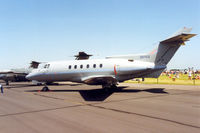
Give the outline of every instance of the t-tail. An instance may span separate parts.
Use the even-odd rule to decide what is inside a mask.
[[[166,66],[174,55],[181,45],[185,45],[185,41],[189,41],[190,38],[196,35],[197,34],[190,34],[190,32],[192,29],[193,28],[188,28],[184,27],[184,28],[173,34],[172,36],[167,39],[160,42],[156,53],[155,60],[154,62],[156,66]]]
[[[168,38],[160,42],[158,46],[154,50],[149,53],[146,54],[130,55],[115,56],[107,57],[108,58],[122,58],[127,59],[138,60],[147,62],[151,62],[155,64],[155,68],[153,71],[155,72],[150,71],[152,72],[143,76],[144,78],[149,77],[155,78],[159,77],[162,72],[166,67],[169,62],[172,58],[181,45],[185,45],[185,41],[189,41],[190,38],[196,35],[197,34],[190,34],[190,30],[191,32],[192,28],[187,28],[185,27],[178,31]]]
[[[150,60],[153,61],[155,65],[155,68],[161,69],[155,72],[145,76],[146,77],[152,77],[156,78],[159,77],[162,72],[174,55],[181,45],[185,45],[186,40],[187,41],[189,41],[190,38],[196,35],[197,34],[190,34],[190,31],[193,29],[191,28],[187,28],[185,27],[178,31],[168,38],[160,42],[157,49],[154,49],[156,50],[148,55],[153,58],[155,58]]]

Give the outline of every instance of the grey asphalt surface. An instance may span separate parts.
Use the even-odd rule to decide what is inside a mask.
[[[74,133],[92,133],[90,132],[100,133],[104,132],[109,133],[113,132],[116,133],[130,133],[134,132],[139,133],[200,133],[200,86],[165,85],[153,85],[133,84],[123,83],[119,85],[120,90],[114,90],[106,91],[101,89],[101,86],[91,86],[69,82],[48,86],[52,90],[48,92],[38,92],[43,86],[35,86],[30,83],[25,82],[21,83],[11,83],[10,86],[5,86],[4,93],[0,95],[0,133],[67,133],[65,132]]]

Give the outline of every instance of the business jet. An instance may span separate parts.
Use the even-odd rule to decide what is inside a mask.
[[[185,28],[180,30],[167,39],[162,41],[158,44],[157,48],[150,52],[146,54],[130,55],[126,55],[114,56],[106,57],[106,59],[97,59],[83,60],[61,61],[47,62],[43,68],[33,70],[33,71],[26,76],[27,79],[46,83],[50,82],[63,81],[69,81],[88,84],[89,85],[102,85],[103,89],[113,88],[117,88],[118,82],[123,82],[123,81],[135,78],[158,78],[164,69],[166,69],[168,63],[181,45],[185,45],[185,41],[188,41],[192,37],[197,34],[190,34],[191,28]],[[41,91],[47,91],[48,87],[45,85]]]
[[[9,86],[9,82],[17,82],[30,81],[26,78],[26,74],[27,76],[33,69],[37,69],[40,63],[41,62],[33,61],[29,64],[31,65],[27,68],[18,68],[6,70],[0,70],[0,79],[5,81],[7,86],[8,84]]]

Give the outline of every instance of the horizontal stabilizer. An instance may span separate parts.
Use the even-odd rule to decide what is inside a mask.
[[[182,42],[183,44],[184,41],[188,41],[189,39],[190,38],[196,35],[197,34],[190,34],[182,33],[182,34],[175,36],[160,42],[161,43],[167,43],[178,42]]]
[[[190,30],[191,32],[192,28],[187,28],[185,27],[183,28],[177,32],[167,39],[160,42],[157,52],[155,60],[155,62],[154,62],[156,66],[166,66],[171,59],[174,55],[181,45],[185,45],[185,43],[184,42],[189,40],[192,37],[196,35],[197,34],[190,34]]]

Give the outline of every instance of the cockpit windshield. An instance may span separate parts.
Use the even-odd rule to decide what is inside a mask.
[[[45,63],[44,68],[49,68],[50,66],[50,64],[46,64]]]

